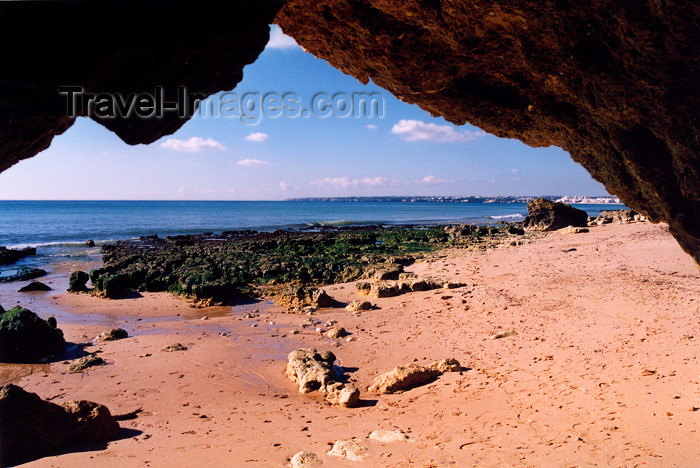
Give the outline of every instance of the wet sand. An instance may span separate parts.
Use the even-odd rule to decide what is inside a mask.
[[[123,438],[105,446],[39,459],[26,466],[261,466],[280,467],[299,450],[315,452],[326,466],[382,467],[435,466],[694,466],[700,458],[700,275],[691,258],[683,253],[662,224],[601,225],[584,234],[550,234],[536,242],[481,252],[447,251],[407,269],[468,284],[462,288],[413,293],[393,298],[371,299],[379,308],[354,316],[341,308],[320,310],[311,317],[264,304],[232,308],[195,308],[166,294],[145,294],[138,298],[109,301],[84,294],[34,293],[29,307],[43,315],[54,313],[69,342],[85,342],[112,325],[127,329],[132,337],[85,348],[101,355],[109,364],[78,374],[65,374],[69,361],[34,368],[17,382],[26,389],[56,402],[84,398],[107,405],[114,415],[141,409],[136,419],[121,421]],[[302,346],[331,350],[362,394],[363,406],[351,409],[328,406],[319,394],[300,395],[284,374],[287,353]],[[444,374],[432,383],[395,395],[376,395],[366,391],[377,375],[409,362],[427,363],[454,356],[468,371]],[[364,461],[351,461],[326,454],[335,440],[360,439],[369,447]],[[337,345],[314,329],[333,319],[350,332],[353,341],[339,340]],[[410,436],[407,442],[383,443],[366,438],[375,429],[400,430]],[[359,298],[352,283],[323,288],[342,303]],[[160,352],[161,347],[178,342],[189,348],[179,352]],[[509,329],[518,333],[495,341],[488,337]],[[321,322],[304,329],[309,317]],[[243,318],[258,308],[257,318]]]

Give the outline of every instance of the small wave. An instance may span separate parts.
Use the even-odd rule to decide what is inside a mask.
[[[487,216],[484,218],[489,219],[501,220],[510,219],[517,219],[524,218],[525,216],[519,213],[515,214],[504,215],[492,216]]]
[[[353,226],[357,226],[372,225],[381,224],[377,221],[363,221],[341,220],[335,220],[331,221],[310,222],[305,225],[315,227],[334,227]]]
[[[54,241],[52,242],[24,243],[8,245],[6,247],[9,249],[40,248],[49,247],[86,247],[86,241]],[[96,246],[100,246],[105,244],[112,243],[116,241],[116,239],[109,239],[107,240],[98,240],[94,241]]]

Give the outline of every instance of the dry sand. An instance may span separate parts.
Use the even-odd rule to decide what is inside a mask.
[[[444,252],[408,269],[466,283],[466,287],[371,300],[380,307],[355,317],[341,308],[321,310],[311,317],[322,322],[333,319],[352,333],[353,341],[340,340],[338,347],[312,327],[301,328],[310,316],[289,313],[268,304],[231,308],[195,309],[165,294],[147,294],[140,298],[111,301],[80,294],[36,293],[29,308],[56,314],[69,342],[84,342],[110,326],[125,327],[133,337],[86,348],[100,353],[109,364],[78,374],[67,374],[68,361],[39,366],[4,366],[1,375],[54,402],[85,398],[108,405],[113,415],[143,409],[136,419],[121,421],[123,438],[107,445],[40,459],[26,466],[281,467],[299,450],[313,451],[328,467],[551,466],[698,466],[700,458],[700,280],[698,269],[660,224],[603,225],[583,234],[551,234],[532,243],[480,252]],[[362,391],[363,407],[351,409],[328,406],[319,394],[300,395],[284,374],[287,353],[302,346],[334,351],[350,380]],[[377,375],[409,362],[426,363],[453,356],[469,370],[444,375],[427,385],[394,395],[375,395],[365,391]],[[335,440],[358,439],[369,448],[363,461],[352,461],[326,454]],[[376,429],[404,431],[410,440],[385,444],[367,438]],[[357,298],[352,283],[324,288],[336,299],[346,302]],[[161,347],[178,342],[188,347],[187,351],[160,352]],[[518,333],[498,340],[487,339],[493,334],[511,329]],[[255,319],[242,318],[255,308],[261,311]]]

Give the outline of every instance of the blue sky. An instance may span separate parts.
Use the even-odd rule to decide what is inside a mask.
[[[64,134],[54,139],[51,148],[0,173],[0,199],[274,200],[295,197],[394,195],[607,195],[606,190],[560,148],[532,148],[516,140],[498,138],[470,125],[455,127],[441,118],[433,118],[417,106],[403,103],[372,83],[366,86],[302,50],[274,27],[271,42],[255,63],[245,68],[243,80],[233,92],[239,97],[249,93],[296,93],[305,109],[317,94],[379,93],[384,104],[383,116],[347,117],[333,116],[263,117],[255,124],[230,116],[195,117],[175,133],[149,145],[128,146],[102,126],[82,117]],[[220,103],[225,96],[219,93],[212,102]]]

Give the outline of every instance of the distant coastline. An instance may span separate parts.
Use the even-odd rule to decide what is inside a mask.
[[[317,197],[295,198],[286,199],[283,201],[306,202],[405,202],[412,203],[417,202],[440,203],[528,203],[536,198],[544,198],[559,202],[570,204],[622,204],[618,197],[610,196],[558,196],[546,195],[542,196],[469,196],[465,197],[455,196],[383,196],[345,197]]]

